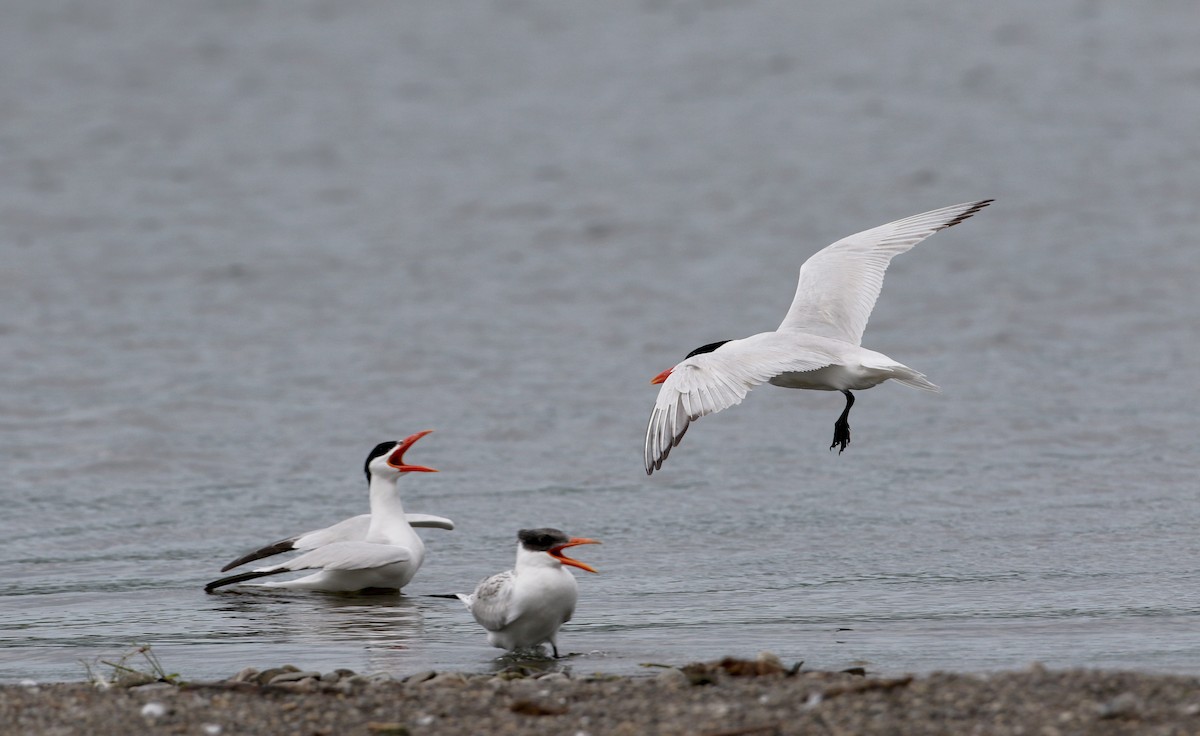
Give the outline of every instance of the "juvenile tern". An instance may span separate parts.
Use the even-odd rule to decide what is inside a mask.
[[[861,347],[862,334],[880,292],[887,267],[894,256],[907,251],[936,232],[962,222],[994,201],[988,199],[941,208],[906,218],[843,238],[813,255],[801,266],[797,290],[787,315],[776,330],[741,339],[709,343],[692,351],[679,364],[658,374],[650,383],[661,385],[647,428],[643,458],[647,475],[660,468],[674,446],[678,445],[692,421],[740,403],[751,389],[765,381],[778,387],[842,392],[846,398],[845,408],[836,422],[830,450],[837,446],[840,455],[850,442],[848,415],[855,399],[852,390],[864,390],[890,379],[921,390],[939,390],[922,374],[878,352]]]
[[[472,595],[456,595],[472,613],[476,621],[488,631],[488,641],[493,646],[511,651],[536,647],[544,643],[550,643],[555,658],[559,657],[556,638],[560,626],[571,619],[577,602],[578,592],[576,580],[563,566],[568,565],[594,573],[598,572],[592,566],[566,556],[562,550],[579,545],[600,543],[594,539],[569,537],[560,530],[552,528],[519,530],[516,562],[513,569],[489,577],[480,582]]]
[[[223,586],[292,571],[315,570],[313,574],[290,581],[257,583],[262,586],[331,592],[353,592],[367,590],[399,590],[411,580],[422,564],[425,552],[424,542],[412,527],[428,527],[453,530],[453,521],[442,517],[404,512],[397,486],[400,477],[410,472],[438,472],[432,468],[404,463],[404,454],[418,440],[432,431],[427,429],[398,442],[391,441],[378,444],[367,457],[364,468],[369,483],[370,513],[352,517],[326,528],[308,532],[275,542],[243,556],[224,566],[222,572],[255,560],[294,550],[304,553],[286,562],[219,579],[206,584],[205,591],[210,593]]]

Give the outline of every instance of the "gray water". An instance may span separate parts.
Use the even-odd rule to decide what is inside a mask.
[[[580,575],[580,607],[559,638],[574,672],[640,672],[638,665],[771,651],[816,668],[863,666],[883,672],[1080,666],[1197,673],[1200,668],[1198,393],[1200,386],[1200,31],[1193,2],[846,3],[828,7],[786,2],[211,2],[6,2],[0,33],[0,494],[0,681],[82,679],[82,664],[150,643],[167,669],[197,680],[280,663],[404,674],[430,668],[487,671],[498,655],[458,602],[423,596],[461,591],[511,564],[517,528],[546,524],[605,541],[577,552],[602,572]],[[857,397],[853,445],[841,456],[827,450],[841,396],[761,387],[740,407],[700,421],[652,479],[640,469],[642,433],[656,392],[647,380],[700,344],[774,328],[788,307],[802,260],[838,237],[919,211],[988,196],[997,204],[894,261],[864,343],[924,372],[944,390],[935,396],[888,383]],[[427,531],[427,564],[402,598],[242,592],[205,596],[201,586],[238,552],[366,510],[361,462],[372,445],[434,428],[409,456],[443,472],[404,479],[407,510],[453,517],[457,531]]]

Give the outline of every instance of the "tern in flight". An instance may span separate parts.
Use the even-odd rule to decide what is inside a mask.
[[[662,385],[649,421],[643,451],[647,475],[660,468],[674,446],[678,445],[692,421],[742,402],[749,390],[765,382],[784,388],[839,391],[846,397],[845,407],[835,424],[832,448],[844,451],[850,441],[848,416],[855,399],[851,391],[868,389],[891,378],[910,387],[933,391],[939,390],[924,375],[880,353],[861,347],[862,334],[878,297],[889,261],[938,231],[962,222],[993,202],[989,199],[946,207],[905,218],[842,239],[813,254],[801,267],[796,295],[779,329],[740,339],[714,342],[695,349],[681,362],[657,375],[650,383]]]
[[[493,575],[480,582],[472,595],[457,594],[477,621],[487,631],[489,643],[493,646],[511,651],[529,649],[549,642],[555,658],[559,657],[556,640],[558,629],[572,617],[578,597],[577,581],[564,565],[576,567],[595,574],[597,570],[586,563],[567,557],[562,550],[579,545],[600,543],[593,539],[569,537],[560,530],[552,528],[520,530],[515,567],[511,570]]]
[[[273,543],[239,558],[221,568],[224,572],[249,562],[293,550],[304,553],[286,562],[219,579],[207,584],[204,591],[211,592],[222,586],[293,571],[314,571],[309,575],[289,581],[258,583],[263,586],[329,592],[398,591],[411,581],[423,562],[426,547],[413,527],[429,527],[453,530],[453,521],[442,517],[404,512],[397,486],[400,477],[410,472],[437,472],[432,468],[404,463],[404,454],[418,440],[432,431],[427,429],[398,442],[392,441],[381,443],[372,450],[365,463],[365,472],[369,483],[370,513],[352,517],[329,527],[301,534]]]

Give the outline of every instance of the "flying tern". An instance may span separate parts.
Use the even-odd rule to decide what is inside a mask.
[[[644,462],[647,475],[660,468],[674,446],[678,445],[692,421],[742,402],[749,390],[765,382],[784,388],[839,391],[846,397],[845,407],[835,424],[831,450],[836,446],[841,454],[850,442],[848,415],[855,400],[852,390],[864,390],[890,379],[918,389],[940,390],[922,374],[878,352],[861,347],[862,334],[880,292],[887,267],[894,256],[907,251],[936,232],[962,222],[994,201],[988,199],[950,206],[901,219],[839,240],[814,254],[801,266],[797,290],[787,315],[776,330],[741,339],[713,342],[691,351],[684,360],[654,377],[650,383],[661,385],[647,428],[644,447]]]

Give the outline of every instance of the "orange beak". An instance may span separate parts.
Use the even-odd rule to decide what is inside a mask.
[[[596,569],[589,565],[580,561],[565,556],[561,551],[567,548],[579,545],[588,544],[600,544],[600,541],[587,538],[571,538],[567,543],[550,549],[549,554],[558,560],[563,564],[576,567],[592,573],[599,573]]]
[[[673,373],[673,368],[669,368],[656,376],[652,379],[650,383],[654,385],[660,384],[667,380],[667,378]]]
[[[412,435],[402,440],[389,457],[387,461],[388,465],[401,472],[438,472],[437,470],[429,467],[417,465],[409,465],[404,463],[403,458],[405,452],[420,439],[434,430],[425,430]]]

